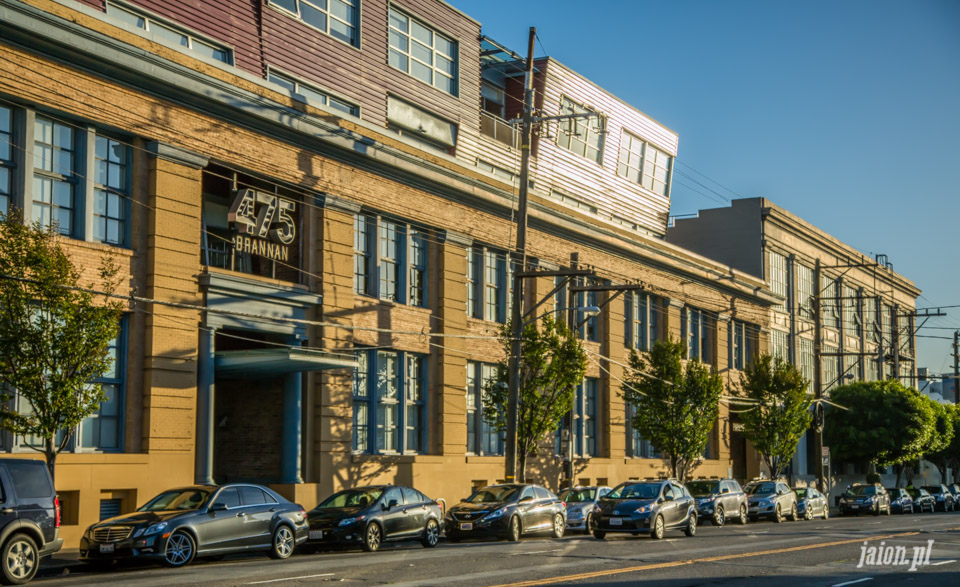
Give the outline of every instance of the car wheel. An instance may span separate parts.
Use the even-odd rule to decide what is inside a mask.
[[[664,522],[662,516],[658,515],[655,520],[653,527],[651,531],[651,537],[655,540],[661,540],[664,536],[665,529],[664,526]]]
[[[890,504],[889,503],[886,509],[886,515],[888,516],[892,515],[892,508]]]
[[[282,560],[290,557],[293,553],[295,546],[295,537],[290,527],[285,524],[281,524],[274,532],[272,542],[272,546],[269,552],[270,558]]]
[[[716,509],[712,518],[712,522],[714,526],[722,527],[725,521],[725,517],[723,507],[718,505]]]
[[[792,521],[798,521],[800,518],[797,506],[795,502],[792,507],[791,511],[789,515],[789,519]]]
[[[781,507],[778,503],[775,507],[775,511],[773,519],[774,523],[782,523],[784,520],[781,510]]]
[[[878,502],[872,512],[872,515],[876,517],[880,515],[881,511],[881,508]]]
[[[163,563],[169,567],[180,567],[185,566],[191,562],[195,556],[196,552],[196,545],[192,536],[186,532],[182,531],[175,531],[168,539],[165,546]]]
[[[594,538],[598,540],[604,540],[606,535],[606,533],[602,531],[598,530],[594,530],[593,533]]]
[[[826,504],[823,507],[823,519],[826,520],[829,518],[829,508]]]
[[[554,515],[553,521],[552,532],[553,537],[558,539],[563,537],[565,529],[565,524],[564,519],[562,515],[558,513]]]
[[[522,530],[520,520],[518,516],[514,515],[510,520],[509,524],[508,531],[507,539],[512,542],[516,542],[520,540]]]
[[[424,532],[424,536],[422,542],[423,547],[432,548],[438,544],[440,531],[438,522],[433,519],[428,519]]]
[[[739,524],[744,525],[748,523],[748,510],[746,505],[742,504],[739,509]]]
[[[362,547],[364,551],[370,552],[374,552],[378,550],[382,543],[383,537],[381,528],[379,524],[375,522],[371,522],[367,527],[365,533]]]
[[[593,525],[593,513],[587,515],[585,522],[584,529],[584,534],[590,535],[591,529]]]
[[[696,535],[697,523],[697,517],[695,513],[691,513],[689,517],[687,526],[684,530],[685,536],[692,537]]]
[[[30,537],[24,534],[16,534],[7,541],[2,550],[2,577],[5,584],[21,585],[30,582],[37,572],[39,564],[39,553],[35,541]]]

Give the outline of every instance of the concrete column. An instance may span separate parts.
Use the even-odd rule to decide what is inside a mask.
[[[214,450],[214,438],[215,424],[214,420],[215,374],[215,329],[209,328],[200,328],[199,333],[197,377],[197,428],[196,451],[196,484],[214,484],[213,470]]]
[[[282,482],[286,484],[304,483],[301,474],[302,407],[302,384],[303,376],[301,372],[294,372],[286,375],[284,379],[283,394],[283,421],[281,459]],[[299,345],[301,341],[293,341],[288,344]]]

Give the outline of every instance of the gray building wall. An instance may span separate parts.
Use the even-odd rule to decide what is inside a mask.
[[[762,198],[734,199],[731,207],[701,210],[696,218],[677,218],[673,227],[668,228],[666,236],[667,241],[755,276],[764,278],[763,241]]]

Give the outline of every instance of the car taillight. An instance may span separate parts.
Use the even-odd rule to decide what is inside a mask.
[[[562,501],[561,504],[561,506],[565,509],[566,507],[566,503]]]
[[[55,496],[54,504],[55,512],[55,528],[59,528],[61,524],[61,512],[59,498],[58,496]]]

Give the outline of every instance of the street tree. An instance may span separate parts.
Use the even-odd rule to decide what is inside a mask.
[[[655,342],[647,360],[635,351],[631,351],[629,362],[630,369],[621,387],[623,399],[632,406],[634,415],[631,425],[661,453],[670,470],[671,476],[683,482],[703,461],[703,454],[719,414],[719,400],[723,391],[723,380],[697,359],[683,362],[686,350],[685,343],[671,340]]]
[[[57,455],[68,445],[74,431],[83,419],[96,412],[106,398],[99,385],[90,383],[111,368],[109,345],[116,336],[123,305],[109,296],[118,286],[118,267],[111,254],[104,255],[95,278],[86,281],[64,250],[56,227],[45,228],[24,223],[21,213],[15,210],[0,221],[0,391],[0,426],[23,438],[29,447],[43,454],[50,472],[54,476]],[[10,402],[14,393],[19,399],[15,406]]]
[[[586,353],[582,343],[564,323],[547,316],[539,321],[524,326],[521,345],[519,387],[519,414],[517,422],[517,482],[524,482],[526,465],[530,457],[536,457],[545,441],[554,434],[561,420],[571,409],[575,387],[581,384],[586,371]],[[485,420],[498,431],[505,431],[507,422],[509,361],[505,358],[498,363],[495,377],[483,383],[483,401]],[[511,354],[511,324],[505,324],[500,328],[499,339],[507,357]]]
[[[802,437],[810,425],[812,417],[810,408],[812,401],[807,389],[809,383],[795,366],[779,358],[775,359],[769,355],[762,355],[744,369],[740,377],[740,392],[751,402],[740,415],[744,427],[743,431],[745,438],[751,441],[769,470],[772,478],[779,478],[792,458]]]
[[[937,413],[936,434],[941,438],[938,444],[935,440],[928,448],[926,459],[936,465],[941,474],[941,479],[946,479],[946,474],[948,467],[954,471],[960,470],[960,405],[954,404],[945,405],[937,404],[943,409],[942,413]],[[939,451],[935,448],[940,445]]]

